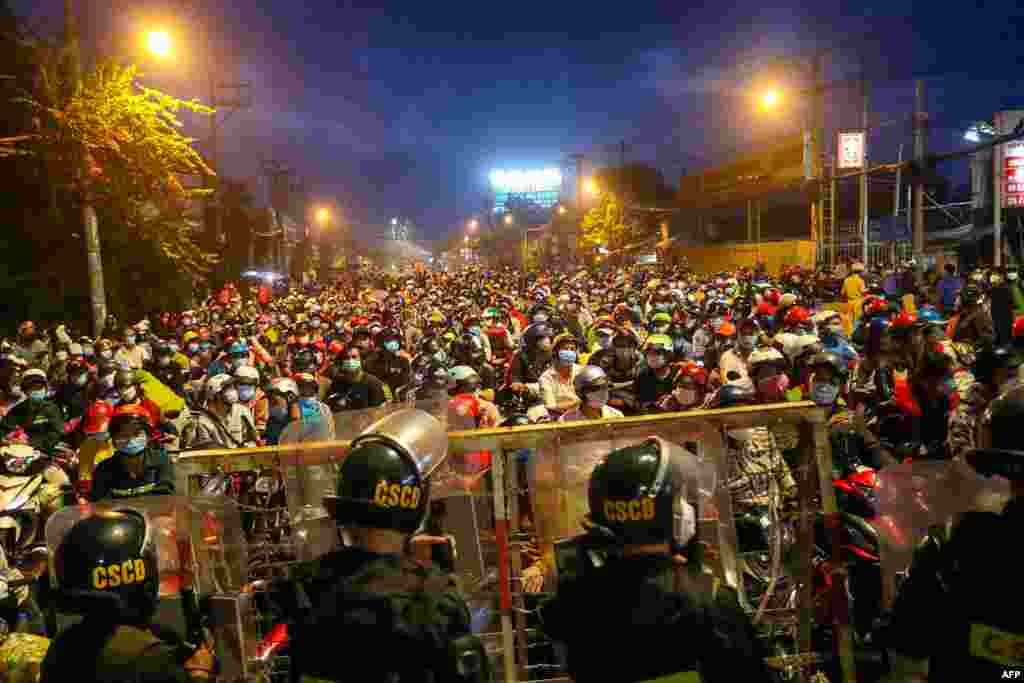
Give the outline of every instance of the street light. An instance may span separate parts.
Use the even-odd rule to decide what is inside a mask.
[[[507,214],[504,218],[504,220],[505,224],[510,225],[514,222],[513,216],[511,214]]]
[[[567,210],[565,206],[560,205],[558,208],[558,213],[562,215],[566,214]]]
[[[597,196],[599,193],[599,189],[597,184],[593,178],[587,178],[584,182],[584,191],[593,196]]]
[[[776,88],[770,88],[762,94],[760,102],[763,109],[768,110],[773,110],[777,108],[781,101],[781,94]]]
[[[322,225],[320,226],[325,226],[329,221],[331,216],[330,211],[326,208],[319,208],[316,213],[316,220]]]
[[[464,238],[464,243],[468,244],[470,240],[470,238],[467,234]]]
[[[479,224],[477,220],[476,219],[472,219],[468,222],[468,226],[469,230],[476,230]]]
[[[162,59],[170,57],[173,49],[173,42],[169,33],[163,30],[155,30],[147,33],[147,47],[150,52],[157,57]]]

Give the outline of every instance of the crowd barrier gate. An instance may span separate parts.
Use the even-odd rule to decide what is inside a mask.
[[[809,401],[715,410],[481,430],[448,431],[448,460],[432,477],[431,496],[438,504],[432,514],[443,516],[444,531],[456,539],[455,573],[472,611],[475,627],[492,657],[496,682],[537,680],[536,672],[550,673],[561,669],[558,649],[542,640],[530,617],[535,596],[524,593],[519,584],[524,554],[539,558],[546,571],[545,589],[555,586],[551,550],[554,541],[578,534],[586,506],[586,480],[592,467],[606,451],[656,436],[690,449],[716,472],[714,491],[699,491],[704,506],[699,512],[699,535],[712,547],[710,568],[744,597],[744,582],[735,560],[736,539],[725,483],[729,471],[721,435],[724,430],[759,426],[795,428],[798,434],[798,459],[793,472],[799,494],[798,563],[795,606],[769,611],[768,620],[789,625],[796,631],[798,654],[785,662],[793,665],[797,680],[808,680],[803,663],[813,663],[812,630],[814,623],[813,585],[814,517],[819,505],[831,530],[838,534],[838,512],[831,482],[832,468],[825,413]],[[195,476],[224,471],[274,470],[294,478],[296,468],[329,468],[343,459],[349,440],[371,421],[340,413],[336,441],[316,441],[315,430],[306,430],[311,440],[260,448],[184,452],[175,461],[178,491],[194,490]],[[831,597],[836,654],[845,683],[856,681],[851,629],[842,581],[835,581]],[[841,543],[832,542],[834,568],[842,572]],[[314,549],[300,547],[289,555],[294,562]],[[283,546],[303,544],[294,538]],[[323,552],[322,537],[314,552]],[[523,521],[534,524],[534,529],[523,528]],[[322,475],[312,478],[323,487]],[[312,499],[301,504],[317,505]]]

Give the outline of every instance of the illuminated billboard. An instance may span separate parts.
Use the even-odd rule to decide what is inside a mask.
[[[532,170],[495,170],[490,175],[490,183],[495,196],[494,209],[495,213],[501,213],[505,211],[507,203],[513,198],[521,205],[534,206],[541,209],[551,209],[559,202],[562,180],[562,173],[557,167]]]

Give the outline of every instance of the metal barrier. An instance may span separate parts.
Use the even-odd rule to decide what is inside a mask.
[[[746,598],[727,489],[729,461],[722,436],[724,431],[763,427],[794,430],[798,433],[797,460],[793,468],[799,495],[796,547],[800,553],[791,602],[769,611],[768,622],[793,632],[796,652],[773,663],[791,665],[799,680],[806,680],[810,672],[801,664],[819,660],[811,655],[815,605],[813,589],[814,516],[818,503],[828,522],[839,518],[831,480],[831,460],[825,414],[810,401],[617,419],[545,424],[512,428],[448,432],[448,456],[445,467],[432,478],[435,522],[456,539],[455,573],[469,603],[476,630],[492,655],[496,679],[509,683],[539,678],[533,673],[562,671],[560,651],[542,638],[532,616],[539,596],[522,591],[521,578],[527,556],[545,569],[545,587],[553,587],[556,578],[552,552],[554,541],[578,534],[586,508],[586,483],[594,463],[609,450],[656,436],[689,449],[716,474],[710,489],[696,492],[700,538],[715,550],[711,571],[737,590],[749,610],[755,607]],[[341,460],[354,433],[340,429],[337,441],[292,443],[274,447],[181,453],[176,462],[180,490],[187,490],[191,478],[214,472],[262,469],[284,473],[291,468],[331,466]],[[837,589],[831,597],[836,621],[832,625],[843,681],[855,682],[851,629],[845,616],[846,593]],[[280,544],[285,563],[296,559],[295,538]],[[833,541],[833,567],[841,567],[840,543]]]

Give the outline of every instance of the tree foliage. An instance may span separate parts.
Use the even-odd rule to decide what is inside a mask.
[[[160,252],[180,269],[197,278],[205,276],[217,258],[203,251],[194,239],[198,230],[197,202],[211,191],[187,186],[188,180],[214,175],[193,146],[194,140],[183,135],[178,114],[183,111],[212,115],[213,110],[195,101],[184,101],[138,84],[136,68],[106,62],[85,75],[77,86],[70,87],[58,66],[52,63],[40,64],[39,86],[16,100],[32,115],[32,127],[13,144],[15,148],[39,158],[43,165],[50,185],[69,194],[75,201],[91,203],[106,216],[132,229],[138,239],[155,242]]]
[[[623,205],[614,194],[606,192],[601,195],[597,205],[591,209],[584,215],[578,240],[578,247],[582,250],[594,249],[601,247],[612,249],[622,246],[629,232]]]

